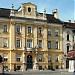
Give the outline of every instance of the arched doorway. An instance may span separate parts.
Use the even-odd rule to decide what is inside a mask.
[[[29,55],[27,57],[27,69],[32,69],[33,66],[32,57],[33,56]]]

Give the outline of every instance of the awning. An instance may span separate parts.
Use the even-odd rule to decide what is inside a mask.
[[[73,59],[71,60],[75,59],[75,51],[70,51],[69,53],[68,51],[67,58],[69,59]]]

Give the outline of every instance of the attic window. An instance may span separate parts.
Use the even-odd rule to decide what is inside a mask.
[[[28,8],[28,12],[31,12],[31,8],[29,6]]]

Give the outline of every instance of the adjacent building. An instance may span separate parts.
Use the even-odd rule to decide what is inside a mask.
[[[70,21],[68,22],[64,22],[63,29],[63,46],[64,56],[65,64],[64,64],[66,69],[70,69],[72,62],[67,59],[66,58],[66,57],[69,51],[70,52],[72,49],[73,51],[73,45],[75,42],[75,23],[74,23]]]
[[[14,5],[12,3],[12,8],[10,9],[4,8],[0,8],[0,54],[4,59],[4,69],[13,70],[17,69],[18,70],[25,70],[26,68],[29,69],[33,69],[35,70],[40,69],[38,70],[47,69],[52,69],[50,68],[57,69],[64,68],[63,57],[63,47],[62,49],[63,42],[63,38],[62,40],[63,34],[63,22],[58,19],[58,11],[57,9],[53,10],[52,14],[48,14],[46,13],[46,9],[43,10],[43,13],[39,13],[37,10],[37,6],[29,2],[27,3],[23,3],[18,9],[14,9]],[[65,42],[64,46],[66,44]]]

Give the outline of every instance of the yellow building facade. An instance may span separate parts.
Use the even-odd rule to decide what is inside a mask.
[[[30,3],[27,3],[21,4],[20,8],[17,10],[14,9],[12,4],[12,9],[1,9],[1,11],[10,11],[10,14],[7,13],[6,16],[0,16],[0,54],[3,58],[4,62],[4,68],[10,70],[15,70],[15,69],[19,70],[32,69],[36,70],[39,69],[39,70],[46,69],[57,69],[64,68],[63,59],[62,41],[62,23],[58,20],[56,15],[54,11],[54,14],[52,15],[46,14],[46,10],[44,9],[43,13],[37,13],[37,6],[29,2]],[[1,12],[0,14],[2,15]],[[55,15],[56,17],[53,16]]]

